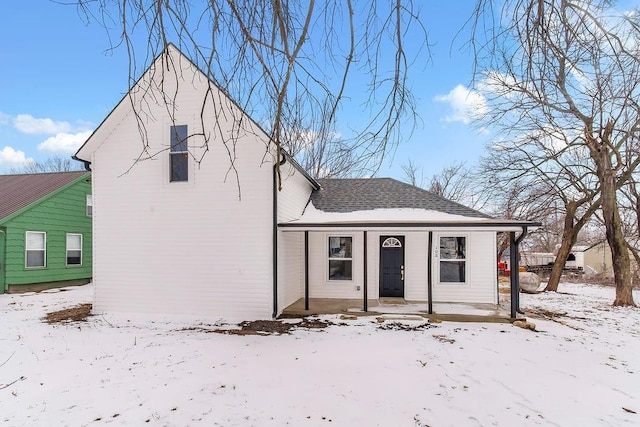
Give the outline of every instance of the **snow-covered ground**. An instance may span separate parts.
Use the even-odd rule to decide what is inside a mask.
[[[518,425],[609,426],[640,425],[640,309],[610,307],[615,291],[609,287],[560,284],[561,293],[521,295],[521,307],[551,316],[554,321],[530,317],[538,329],[534,332],[506,324],[445,322],[417,330],[385,329],[371,317],[348,320],[326,315],[322,319],[347,325],[332,325],[325,329],[296,329],[286,335],[248,336],[207,333],[217,326],[182,318],[154,320],[116,315],[90,317],[87,322],[49,325],[40,320],[48,312],[92,301],[91,285],[63,291],[23,295],[0,295],[0,425],[15,426],[153,425],[162,426],[506,426]],[[403,324],[416,326],[420,323],[406,320]]]

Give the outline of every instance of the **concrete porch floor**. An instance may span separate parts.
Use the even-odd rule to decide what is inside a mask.
[[[304,297],[284,309],[281,317],[298,317],[319,314],[349,314],[359,316],[374,316],[383,314],[406,315],[417,315],[430,319],[460,322],[476,322],[507,323],[513,321],[510,317],[510,310],[499,305],[491,304],[447,303],[433,303],[433,314],[428,314],[428,303],[422,302],[408,301],[402,298],[382,298],[368,301],[368,312],[363,311],[363,299],[343,299],[309,298],[309,310],[305,310]],[[518,319],[524,319],[519,314]]]

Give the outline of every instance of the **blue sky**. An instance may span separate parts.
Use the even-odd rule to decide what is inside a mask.
[[[0,173],[5,173],[30,159],[44,160],[52,156],[70,156],[111,110],[126,91],[128,82],[128,66],[126,52],[122,49],[108,51],[109,43],[105,30],[95,23],[86,23],[73,6],[66,6],[46,0],[20,0],[6,3],[0,16],[0,38],[3,42],[0,53]],[[471,82],[472,56],[468,51],[460,51],[464,36],[452,47],[452,40],[470,14],[474,1],[431,0],[423,6],[423,20],[428,30],[431,44],[431,61],[418,61],[412,66],[411,85],[418,107],[419,123],[414,132],[404,131],[406,137],[391,158],[386,160],[378,175],[402,178],[401,164],[410,158],[424,169],[425,179],[456,161],[474,162],[482,152],[484,143],[490,136],[473,129],[469,121],[472,110],[468,105],[474,100],[464,88]]]

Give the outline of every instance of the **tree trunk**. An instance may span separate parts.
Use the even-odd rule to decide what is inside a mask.
[[[608,143],[612,134],[614,123],[610,120],[602,131],[601,136],[601,141],[596,140],[588,129],[585,132],[587,144],[592,158],[596,164],[601,189],[601,206],[607,239],[612,255],[612,261],[616,291],[616,297],[614,301],[614,306],[635,306],[632,293],[632,286],[629,255],[626,244],[617,202],[616,170],[612,167],[611,154]]]
[[[561,245],[559,249],[545,290],[557,292],[559,283],[561,278],[566,261],[570,253],[572,247],[576,241],[579,228],[574,226],[574,221],[578,205],[574,202],[566,203],[566,208]]]
[[[608,168],[601,178],[601,186],[602,208],[607,240],[611,250],[613,269],[616,287],[616,297],[614,303],[615,306],[635,306],[632,293],[632,284],[629,254],[625,240],[617,203],[614,171]]]

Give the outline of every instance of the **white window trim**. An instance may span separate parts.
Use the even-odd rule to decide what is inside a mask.
[[[65,240],[66,251],[65,254],[65,263],[67,267],[79,267],[83,266],[83,234],[79,233],[66,233]],[[80,236],[80,263],[78,264],[69,264],[68,261],[68,255],[69,251],[68,242],[68,236]]]
[[[187,145],[188,149],[187,153],[188,171],[186,181],[171,181],[171,126],[187,125],[187,129],[188,135],[193,135],[193,130],[200,127],[195,126],[196,120],[194,116],[185,115],[187,116],[176,116],[173,121],[168,117],[164,117],[163,122],[163,127],[161,145],[164,150],[162,158],[163,170],[163,187],[170,188],[181,188],[183,192],[185,186],[190,187],[194,186],[195,182],[195,173],[196,165],[193,158],[195,149],[196,150],[199,139],[193,137],[188,140]]]
[[[354,283],[355,267],[354,253],[355,245],[355,235],[351,234],[325,234],[325,263],[326,283],[333,284],[350,284]],[[332,258],[328,256],[329,248],[329,244],[330,238],[351,238],[351,246],[352,253],[350,258]],[[351,279],[344,279],[340,280],[330,279],[329,272],[329,265],[331,260],[351,260],[352,272]]]
[[[25,231],[25,260],[24,264],[26,269],[42,269],[47,267],[47,254],[46,256],[47,248],[47,233],[42,231]],[[44,240],[43,249],[28,249],[28,234],[41,234],[44,236]],[[43,265],[39,266],[27,266],[28,260],[28,251],[42,251],[44,255],[43,258]]]
[[[436,238],[434,248],[435,265],[434,272],[435,276],[434,284],[447,287],[452,286],[457,288],[466,287],[470,287],[469,277],[470,253],[469,249],[470,247],[470,234],[466,233],[444,233],[435,235]],[[446,259],[442,260],[440,257],[440,238],[445,237],[465,237],[466,253],[466,257],[463,259]],[[465,282],[440,282],[440,266],[441,261],[446,262],[454,262],[465,261]]]

